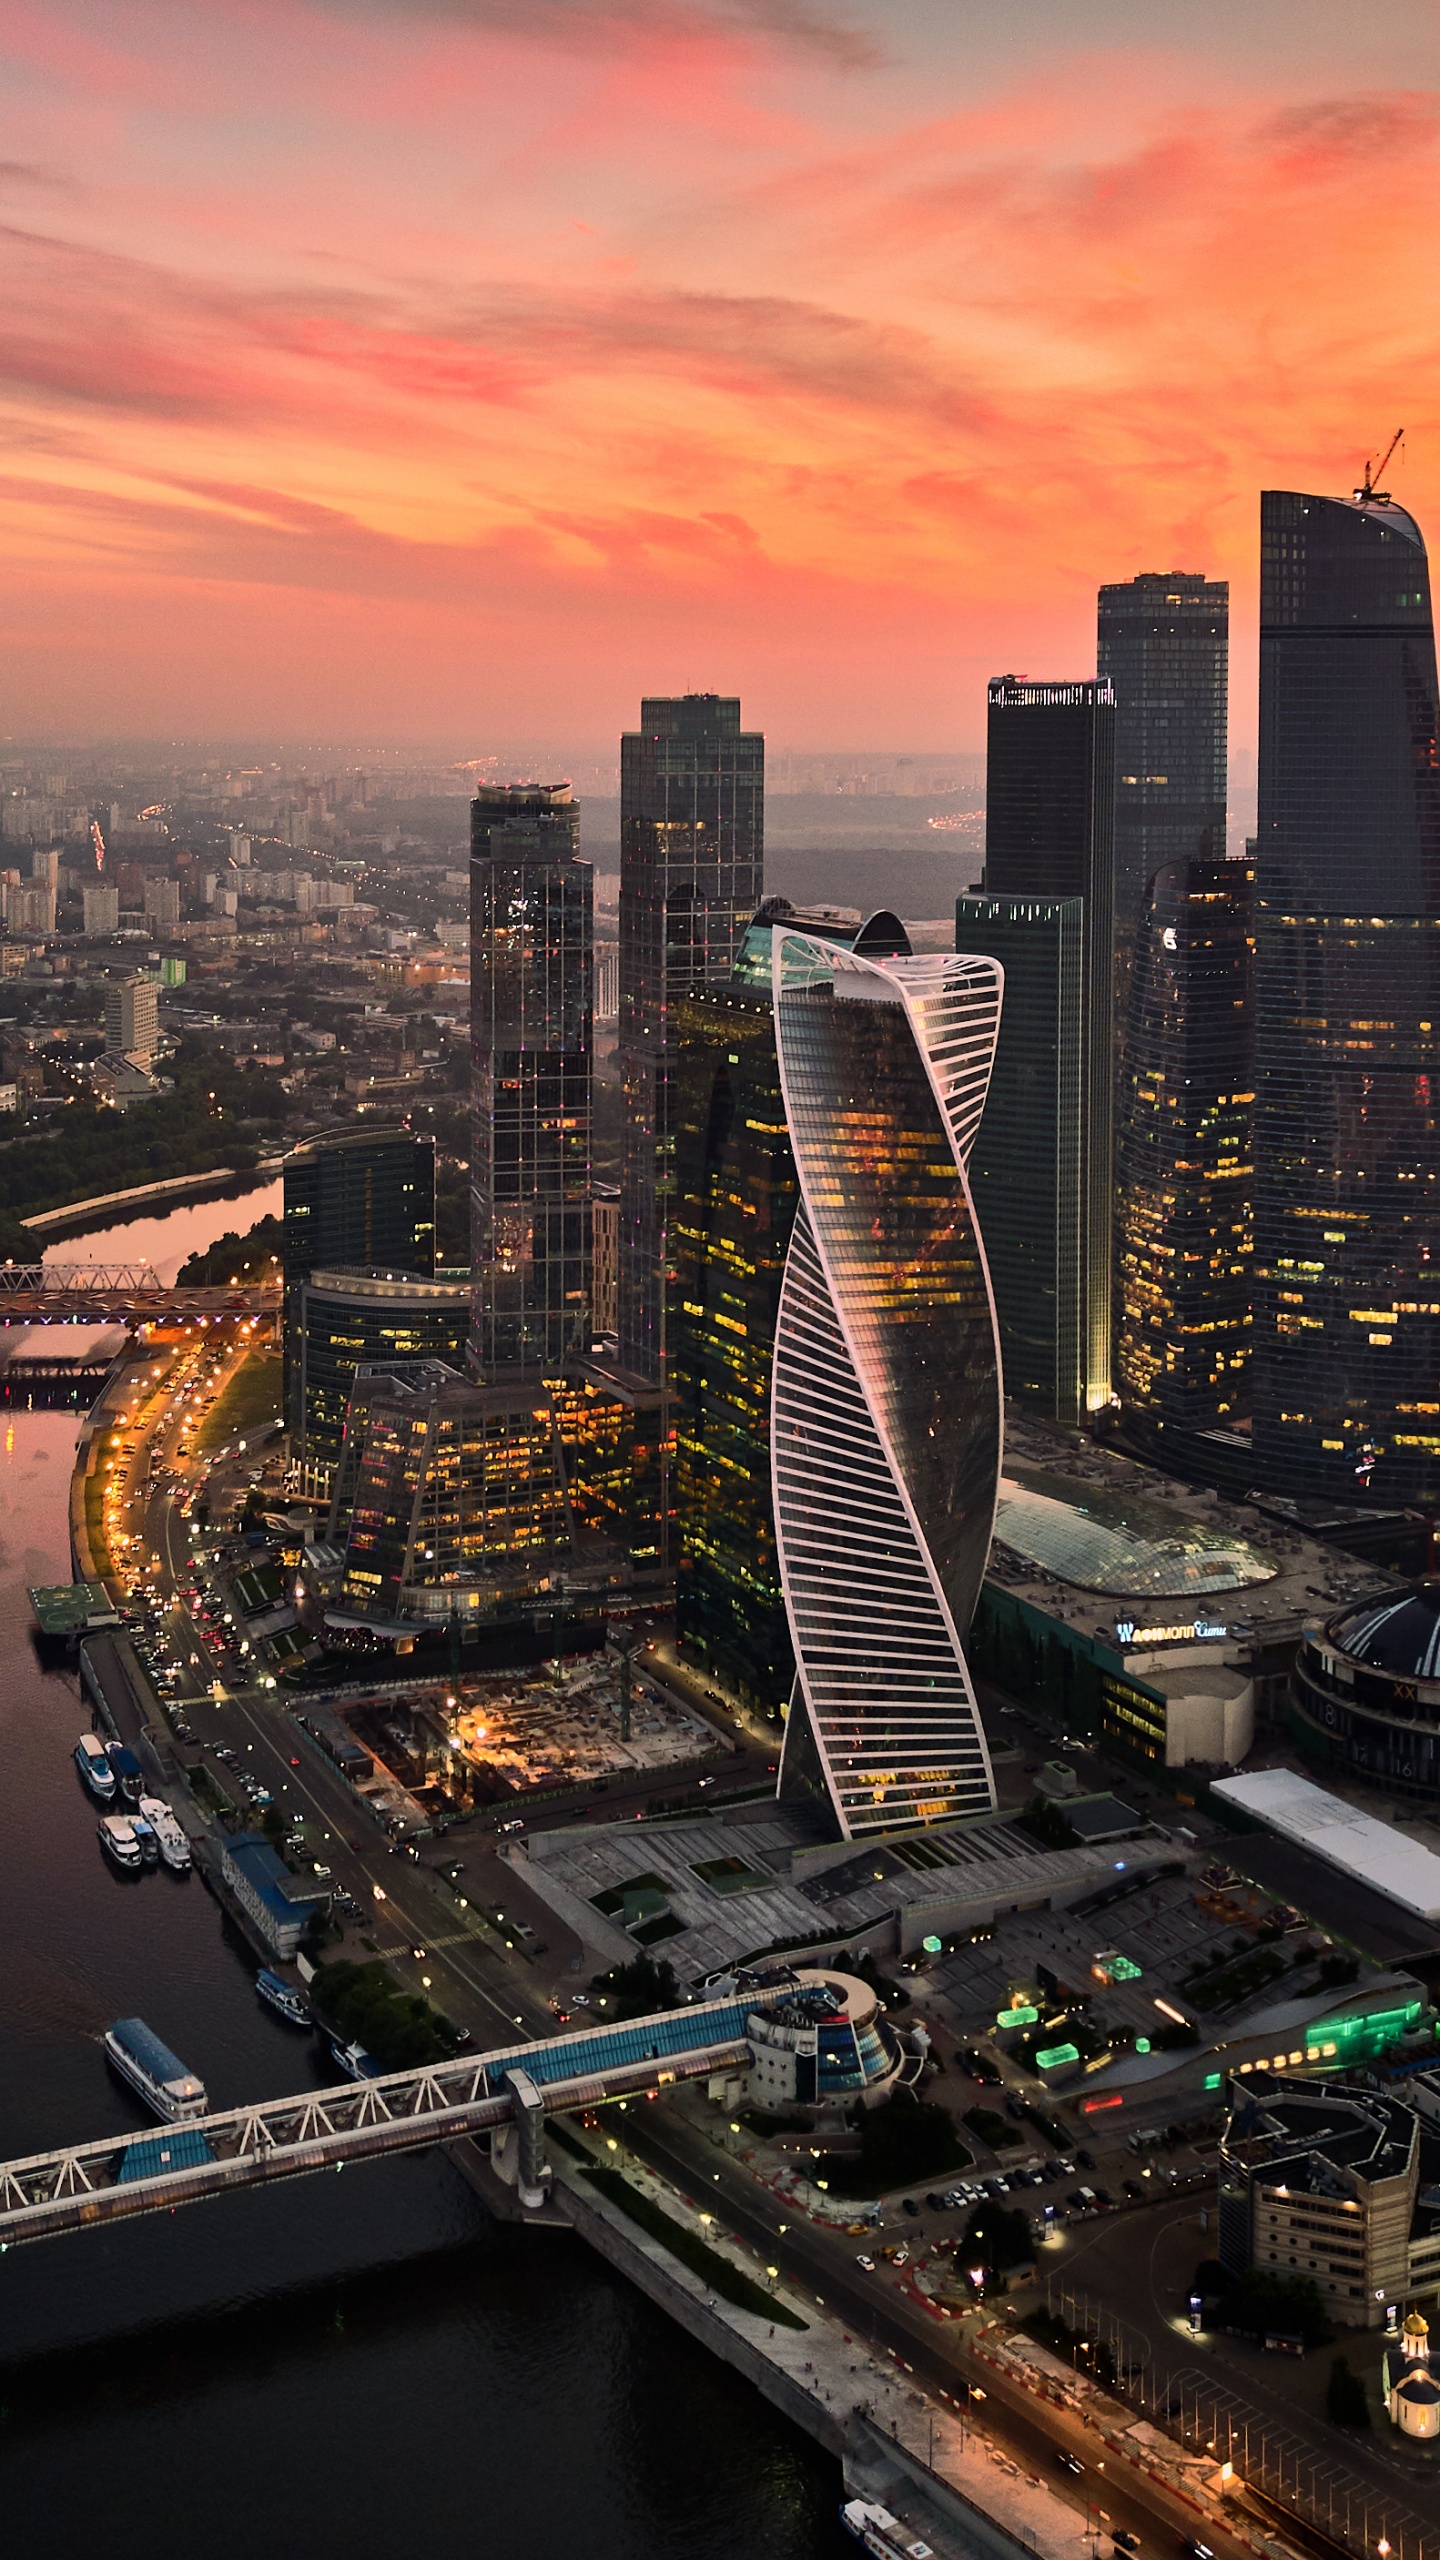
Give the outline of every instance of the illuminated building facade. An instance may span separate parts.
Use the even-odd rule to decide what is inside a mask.
[[[571,1552],[571,1520],[558,1427],[546,1393],[527,1393],[523,1375],[504,1386],[476,1386],[440,1360],[362,1366],[354,1380],[328,1535],[345,1549],[344,1595],[353,1607],[375,1618],[473,1618],[546,1588],[551,1570]]]
[[[961,1640],[981,1585],[994,1519],[1001,1444],[1001,1396],[994,1312],[964,1166],[984,1104],[999,1018],[1000,972],[988,961],[957,956],[868,959],[801,932],[774,933],[775,1043],[799,1190],[780,1295],[772,1387],[772,1467],[778,1555],[797,1668],[781,1763],[781,1790],[818,1795],[845,1838],[994,1807],[994,1780]]]
[[[328,1496],[344,1436],[351,1387],[360,1366],[406,1359],[435,1358],[460,1367],[466,1358],[470,1312],[469,1273],[440,1273],[423,1281],[404,1274],[323,1270],[311,1273],[301,1284],[299,1327],[299,1440],[291,1445],[307,1493]]]
[[[553,1377],[588,1350],[590,1337],[590,1145],[592,1054],[592,870],[578,858],[578,813],[569,785],[481,786],[471,811],[471,994],[473,1131],[471,1165],[472,1295],[471,1362],[477,1378],[495,1381],[526,1370]]]
[[[1145,1438],[1228,1429],[1248,1418],[1252,1225],[1253,1052],[1253,866],[1248,862],[1196,859],[1163,865],[1151,878],[1135,953],[1119,1112],[1116,1384],[1128,1416]]]
[[[1078,1077],[1082,1193],[1077,1244],[1082,1410],[1094,1413],[1110,1401],[1113,1240],[1115,705],[1109,679],[1033,684],[1009,676],[991,681],[988,699],[985,895],[990,899],[1080,906],[1081,994],[1077,1057],[1061,1059],[1047,1088],[1057,1110],[1067,1111],[1070,1078]],[[1001,1179],[1025,1178],[1026,1152],[1002,1112],[999,1091],[979,1139],[975,1176],[992,1188],[997,1161],[1009,1168]],[[1009,1337],[1034,1319],[1017,1290],[1030,1284],[1028,1270],[1008,1260],[995,1263],[994,1276],[1009,1387],[1018,1393],[1022,1367],[1010,1372]],[[1011,1050],[1004,1061],[1004,1092],[1024,1096],[1027,1127],[1034,1133],[1045,1099],[1023,1080],[1026,1069]],[[1055,1359],[1039,1369],[1066,1384],[1069,1351],[1057,1342]],[[1061,1160],[1069,1137],[1058,1129],[1048,1151]],[[1058,996],[1062,961],[1058,946],[1053,969]],[[1065,1321],[1064,1302],[1056,1297],[1055,1324]],[[1065,1418],[1060,1406],[1047,1406],[1054,1418]]]
[[[677,1633],[682,1650],[748,1702],[777,1714],[792,1693],[794,1661],[777,1553],[770,1470],[770,1414],[776,1321],[798,1190],[774,1040],[772,947],[777,929],[799,930],[873,955],[907,952],[909,945],[898,917],[795,908],[778,898],[761,906],[746,933],[733,975],[723,986],[697,989],[679,999],[674,1016],[675,1199],[670,1229],[669,1372],[675,1423]]]
[[[1140,933],[1147,885],[1161,866],[1194,859],[1222,860],[1226,851],[1228,692],[1228,585],[1191,572],[1146,573],[1099,589],[1096,667],[1114,694],[1116,783],[1114,928],[1118,962],[1117,995],[1124,1021],[1130,961]]]
[[[1357,1486],[1388,1504],[1430,1504],[1440,1492],[1440,1191],[1435,1082],[1440,1064],[1440,773],[1435,652],[1426,548],[1414,518],[1367,488],[1348,501],[1277,490],[1262,495],[1261,662],[1256,908],[1255,1288],[1253,1434],[1256,1481],[1292,1498],[1355,1501]]]
[[[621,738],[621,858],[618,1052],[625,1114],[619,1237],[618,1300],[619,1359],[637,1381],[659,1383],[666,1373],[664,1336],[666,1231],[673,1182],[672,1013],[682,993],[727,978],[763,887],[764,737],[742,731],[739,699],[698,694],[642,701],[640,729]]]

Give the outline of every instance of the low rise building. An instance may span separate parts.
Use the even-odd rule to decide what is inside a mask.
[[[750,2015],[745,2029],[752,2056],[746,2091],[751,2102],[767,2110],[813,2109],[875,2101],[891,2088],[905,2060],[898,2039],[883,2017],[877,1996],[862,1980],[842,1972],[808,1969],[797,1970],[780,2001]]]
[[[225,1881],[272,1953],[282,1961],[294,1958],[312,1922],[329,1908],[330,1894],[321,1883],[294,1875],[267,1840],[255,1833],[220,1839],[220,1860]]]
[[[1343,2327],[1383,2328],[1407,2295],[1434,2293],[1440,2281],[1440,2137],[1402,2094],[1355,2086],[1258,2074],[1229,2082],[1229,2112],[1221,2143],[1219,2256],[1235,2275],[1253,2270],[1313,2280],[1331,2317]]]

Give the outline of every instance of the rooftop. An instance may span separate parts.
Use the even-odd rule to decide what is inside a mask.
[[[1426,1919],[1440,1921],[1440,1854],[1311,1780],[1283,1767],[1248,1772],[1216,1781],[1212,1791],[1287,1840],[1295,1841],[1353,1879]]]

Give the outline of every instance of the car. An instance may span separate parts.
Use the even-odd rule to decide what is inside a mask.
[[[1188,2556],[1188,2560],[1215,2560],[1213,2548],[1197,2537],[1187,2536],[1181,2538],[1179,2549]]]
[[[289,1765],[293,1768],[298,1768],[302,1765],[298,1755],[289,1755]]]
[[[1095,2164],[1093,2156],[1088,2149],[1078,2148],[1075,2154],[1076,2161],[1079,2166],[1088,2170],[1094,2170]]]
[[[1140,2184],[1136,2179],[1127,2177],[1123,2183],[1123,2190],[1126,2195],[1132,2198],[1138,2198],[1144,2193]]]
[[[523,1831],[525,1827],[523,1819],[517,1818],[505,1822],[498,1826],[499,1836],[506,1836],[516,1834]]]
[[[1138,2553],[1141,2548],[1140,2538],[1126,2528],[1112,2528],[1111,2538],[1115,2548],[1130,2553]]]
[[[451,2028],[452,2040],[457,2047],[466,2047],[473,2041],[472,2032],[468,2027],[460,2026]]]
[[[1073,2476],[1082,2476],[1085,2467],[1074,2454],[1062,2448],[1055,2451],[1054,2458],[1057,2467]]]
[[[867,2254],[861,2253],[856,2256],[856,2263],[864,2272],[875,2272],[875,2260]]]
[[[327,1880],[332,1876],[332,1870],[329,1865],[316,1861],[312,1869],[318,1879]]]
[[[582,1992],[576,1992],[571,1995],[573,2007],[584,2009],[591,2005],[589,1995]]]
[[[901,2269],[909,2263],[910,2253],[907,2245],[901,2244],[893,2253],[891,2262],[897,2269]]]
[[[424,1960],[427,1952],[423,1945],[417,1944],[412,1946],[411,1952],[414,1960]]]
[[[941,2211],[946,2209],[948,2204],[948,2198],[935,2192],[929,2192],[925,2199],[927,2207],[933,2211]]]
[[[920,2210],[917,2200],[912,2197],[903,2198],[902,2208],[905,2213],[912,2217],[918,2217]]]

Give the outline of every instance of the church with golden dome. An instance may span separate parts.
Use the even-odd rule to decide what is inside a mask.
[[[1410,2311],[1401,2327],[1399,2356],[1393,2360],[1388,2349],[1382,2365],[1382,2388],[1392,2424],[1413,2439],[1430,2440],[1440,2436],[1440,2380],[1431,2367],[1428,2324],[1417,2308]]]

